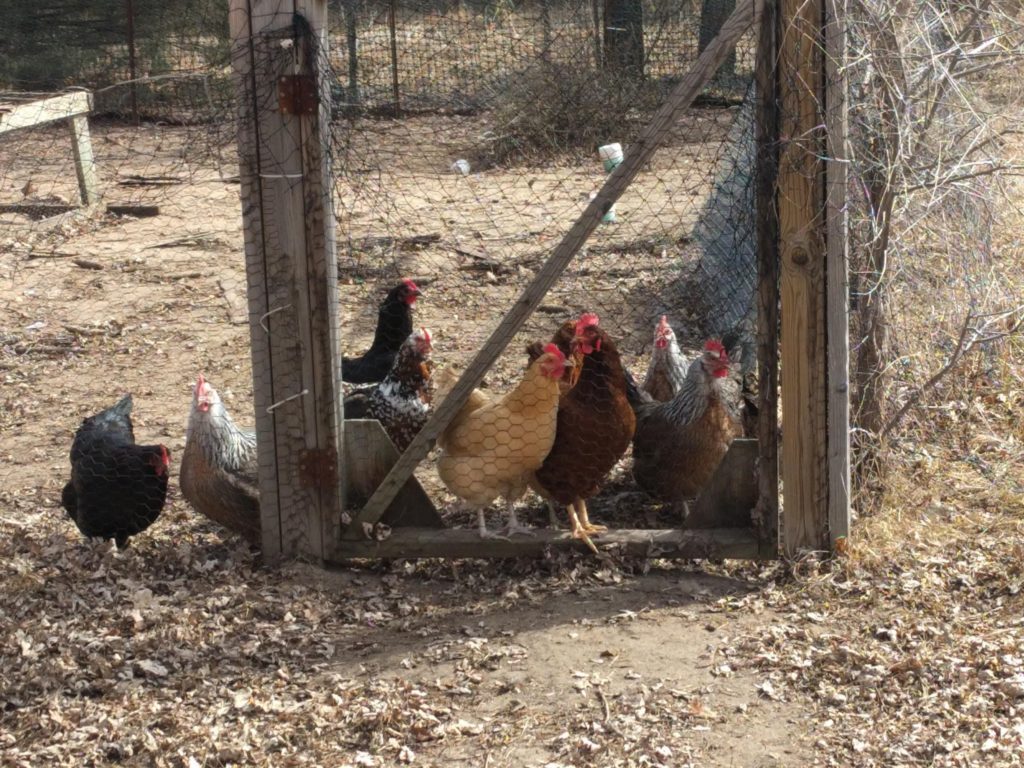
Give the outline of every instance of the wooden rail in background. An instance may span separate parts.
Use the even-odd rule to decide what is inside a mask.
[[[67,121],[71,137],[81,204],[88,207],[99,203],[99,184],[93,154],[88,123],[88,114],[92,111],[93,99],[90,92],[81,91],[18,105],[8,109],[0,109],[0,135],[8,132],[35,127],[58,121]]]

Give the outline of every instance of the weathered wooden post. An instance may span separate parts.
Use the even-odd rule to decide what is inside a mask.
[[[848,389],[845,378],[848,343],[846,327],[846,266],[844,133],[845,123],[841,75],[842,35],[841,2],[805,3],[800,0],[778,0],[776,92],[778,103],[779,156],[777,194],[781,271],[781,346],[783,523],[782,538],[783,552],[790,557],[802,550],[827,550],[838,537],[846,535],[849,516],[849,442],[846,422]]]
[[[846,29],[847,0],[825,0],[825,114],[827,137],[826,197],[827,277],[828,400],[829,544],[833,547],[849,533],[851,513],[850,502],[850,437],[849,344],[849,275],[847,186],[848,182],[848,111],[845,55],[847,42]]]
[[[340,411],[340,366],[338,336],[337,283],[329,160],[323,144],[329,127],[329,86],[320,69],[326,64],[327,0],[231,0],[229,13],[233,44],[232,57],[239,97],[239,144],[256,424],[259,456],[263,554],[270,562],[283,557],[306,557],[321,561],[338,536],[343,506],[340,452],[343,424]]]
[[[757,57],[755,65],[756,97],[755,139],[756,143],[755,190],[758,278],[758,376],[759,398],[758,443],[758,499],[753,520],[758,530],[761,557],[777,558],[779,549],[779,456],[778,384],[779,344],[779,246],[777,209],[775,199],[778,164],[778,107],[776,89],[776,69],[778,22],[778,0],[765,0],[759,20]]]

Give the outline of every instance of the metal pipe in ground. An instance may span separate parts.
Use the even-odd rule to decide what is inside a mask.
[[[139,124],[139,118],[137,88],[137,81],[134,5],[133,0],[126,0],[127,30],[128,58],[129,69],[130,105],[132,118],[135,123]]]
[[[401,112],[399,82],[398,58],[397,35],[396,12],[397,0],[390,0],[389,6],[388,19],[390,38],[392,73],[392,79],[394,110],[395,117],[399,117]]]

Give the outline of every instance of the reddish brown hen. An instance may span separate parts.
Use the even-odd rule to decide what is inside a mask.
[[[607,530],[590,522],[585,500],[597,493],[604,478],[628,448],[635,429],[635,416],[626,396],[626,380],[618,351],[606,331],[601,328],[597,314],[586,313],[575,323],[571,346],[572,356],[582,364],[574,385],[559,399],[556,436],[551,451],[532,479],[531,486],[543,497],[567,506],[574,536],[582,539],[596,552],[588,534]],[[560,331],[555,336],[554,343],[558,343]]]

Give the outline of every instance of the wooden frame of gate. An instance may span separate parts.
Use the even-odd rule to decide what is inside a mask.
[[[756,24],[759,31],[757,65],[758,344],[760,397],[760,441],[737,441],[694,510],[703,528],[610,531],[598,540],[601,547],[637,555],[663,557],[769,558],[831,548],[849,532],[849,489],[846,197],[843,0],[742,0],[601,189],[490,336],[408,449],[398,457],[376,423],[342,420],[337,286],[329,154],[325,149],[331,103],[327,80],[317,69],[327,46],[327,0],[230,0],[233,58],[239,97],[239,141],[264,552],[268,561],[297,557],[328,563],[356,557],[501,557],[538,554],[548,547],[582,547],[566,531],[538,530],[533,538],[482,541],[474,529],[443,529],[411,476],[443,429],[652,154],[680,111],[689,107],[742,35]],[[743,485],[754,486],[745,505],[727,491]],[[357,509],[346,508],[347,499],[366,499]],[[780,409],[786,423],[780,441]]]

